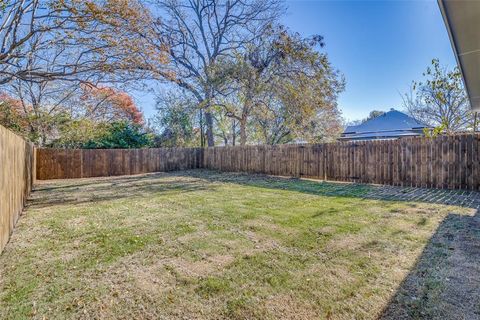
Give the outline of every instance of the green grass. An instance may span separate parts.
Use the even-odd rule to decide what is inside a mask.
[[[378,317],[389,304],[403,280],[414,268],[428,241],[448,214],[471,216],[471,209],[435,204],[372,200],[363,197],[371,191],[369,186],[353,186],[289,179],[218,173],[206,171],[191,171],[183,173],[49,182],[40,184],[0,260],[0,319],[104,319],[199,318],[204,319],[233,318],[362,319]],[[433,291],[438,296],[438,284],[432,281]]]

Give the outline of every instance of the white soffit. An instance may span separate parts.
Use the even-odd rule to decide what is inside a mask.
[[[471,104],[471,108],[475,111],[480,111],[480,0],[438,0],[439,5],[453,48],[457,61],[462,73],[464,82]]]

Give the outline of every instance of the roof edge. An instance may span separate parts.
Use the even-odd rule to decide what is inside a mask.
[[[480,107],[475,107],[465,79],[465,73],[461,62],[459,58],[458,46],[452,32],[451,25],[448,13],[444,4],[447,0],[437,0],[438,5],[445,25],[447,30],[451,46],[453,50],[457,65],[462,75],[462,81],[470,103],[470,108],[475,111],[480,111]]]

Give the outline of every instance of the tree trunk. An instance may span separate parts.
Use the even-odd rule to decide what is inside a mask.
[[[45,147],[46,146],[47,136],[47,135],[43,129],[42,127],[41,132],[41,147]]]
[[[204,110],[200,109],[199,119],[200,127],[200,144],[201,148],[203,148],[205,144],[204,133],[204,126],[203,115],[203,111]]]
[[[213,117],[211,113],[207,111],[205,113],[205,118],[207,129],[206,133],[207,139],[208,147],[213,147],[214,145],[213,125]]]
[[[246,127],[246,119],[242,119],[241,121],[240,119],[240,142],[241,146],[247,145],[246,144],[247,140]]]
[[[235,119],[232,119],[232,145],[235,146],[236,142],[236,126]]]
[[[474,114],[474,118],[473,131],[476,132],[477,132],[478,120],[478,112],[475,112]]]

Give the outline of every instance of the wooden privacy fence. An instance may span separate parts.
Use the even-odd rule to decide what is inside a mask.
[[[262,173],[274,175],[315,178],[324,180],[367,183],[404,186],[478,190],[480,186],[480,135],[467,134],[469,135],[442,136],[434,138],[418,137],[405,138],[394,140],[351,142],[342,142],[327,144],[263,146],[229,147],[207,148],[204,155],[204,167],[217,170]]]
[[[31,191],[33,184],[35,175],[34,170],[34,145],[1,126],[0,127],[0,251],[1,253],[9,239],[11,233],[22,211],[28,196]]]
[[[41,180],[52,179],[60,179],[94,177],[104,176],[131,175],[145,173],[202,168],[202,148],[153,148],[151,149],[37,149],[37,179]]]
[[[268,174],[273,175],[316,178],[326,180],[406,186],[478,190],[480,186],[480,145],[480,135],[466,134],[467,135],[444,136],[433,138],[417,137],[394,140],[355,142],[343,142],[328,144],[296,145],[215,147],[203,149],[194,148],[116,150],[60,150],[38,149],[37,171],[39,179],[65,178],[117,175],[199,168],[204,168],[217,170]]]

